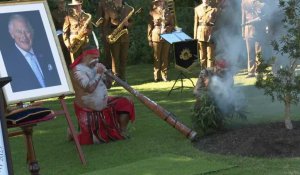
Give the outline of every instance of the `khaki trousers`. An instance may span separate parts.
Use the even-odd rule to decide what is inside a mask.
[[[105,36],[107,35],[103,35],[102,37],[101,35],[101,43],[103,44],[104,50],[104,59],[103,59],[103,63],[107,69],[111,69],[112,64],[112,60],[110,50],[110,46],[108,42],[107,43],[106,38]],[[102,57],[103,57],[102,54],[103,55],[101,52],[101,58]]]
[[[213,56],[214,50],[214,45],[213,43],[200,41],[199,43],[199,47],[200,61],[202,68],[204,68],[213,67],[214,65],[214,60]]]
[[[112,61],[112,72],[117,76],[123,80],[126,80],[126,67],[128,54],[129,42],[122,42],[118,41],[110,45],[110,50]]]
[[[256,71],[258,62],[258,54],[262,51],[261,44],[253,38],[247,38],[245,39],[246,43],[247,52],[248,64],[248,74],[250,75],[254,75]]]
[[[158,42],[153,42],[153,51],[154,57],[153,55],[154,61],[154,80],[159,80],[164,79],[162,80],[167,80],[167,71],[169,63],[169,52],[170,44],[165,41],[162,41]]]

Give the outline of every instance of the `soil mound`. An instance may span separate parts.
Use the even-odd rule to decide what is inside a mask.
[[[272,157],[300,157],[300,121],[293,121],[294,130],[289,130],[285,129],[283,122],[269,123],[264,124],[252,125],[241,128],[231,129],[225,130],[221,132],[198,139],[194,142],[194,146],[200,150],[207,151],[212,153],[229,154],[245,156]]]

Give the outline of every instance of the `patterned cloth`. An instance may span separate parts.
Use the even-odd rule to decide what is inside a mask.
[[[134,106],[133,102],[123,97],[109,97],[109,102],[108,107],[100,111],[96,111],[81,107],[74,103],[75,112],[77,117],[80,128],[80,132],[78,136],[79,143],[83,145],[89,144],[100,143],[105,143],[116,140],[121,140],[125,138],[121,133],[120,126],[118,120],[119,115],[123,113],[128,113],[131,121],[133,122],[135,119],[135,115]]]

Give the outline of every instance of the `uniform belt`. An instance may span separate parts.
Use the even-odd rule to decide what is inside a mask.
[[[70,32],[70,35],[77,35],[79,33],[77,32]]]

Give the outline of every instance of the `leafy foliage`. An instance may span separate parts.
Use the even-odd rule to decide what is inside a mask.
[[[300,30],[299,32],[300,24],[300,1],[296,0],[279,0],[280,8],[284,13],[282,21],[284,31],[280,38],[271,42],[274,50],[281,55],[278,56],[284,57],[284,61],[286,62],[286,65],[280,65],[280,67],[277,71],[275,63],[278,58],[274,57],[269,61],[265,61],[259,54],[261,64],[257,66],[259,75],[256,83],[256,87],[264,89],[264,94],[271,96],[273,102],[276,99],[284,103],[285,109],[285,127],[288,129],[293,129],[293,127],[290,116],[290,108],[291,104],[299,104],[300,82],[300,76],[296,74],[296,69],[298,64],[300,60]],[[271,71],[267,68],[275,64],[275,69]]]
[[[221,112],[212,99],[207,95],[201,95],[197,100],[195,104],[193,113],[192,118],[192,120],[193,128],[197,131],[198,135],[204,135],[215,132],[217,130],[223,127],[222,113]]]
[[[265,94],[271,96],[273,101],[276,99],[282,101],[286,104],[290,104],[292,103],[296,104],[299,102],[300,84],[300,76],[295,73],[296,68],[299,60],[300,60],[300,34],[299,30],[300,26],[300,2],[296,0],[290,0],[288,1],[280,0],[280,6],[283,11],[285,15],[282,21],[283,25],[286,30],[286,33],[282,35],[280,39],[272,41],[272,45],[274,50],[278,52],[281,56],[286,55],[285,61],[289,63],[285,66],[281,66],[279,70],[274,70],[272,71],[268,68],[273,65],[277,58],[275,57],[266,62],[262,57],[262,55],[259,55],[261,64],[259,65],[257,70],[260,75],[257,77],[256,87],[263,89]]]
[[[192,119],[193,128],[198,132],[198,135],[207,135],[215,132],[223,128],[227,119],[238,118],[242,119],[246,119],[246,112],[243,108],[237,109],[233,104],[229,105],[228,106],[229,110],[228,108],[225,113],[225,111],[218,107],[218,105],[214,99],[208,91],[202,91],[199,96],[197,96],[196,102],[194,106],[193,112]]]

